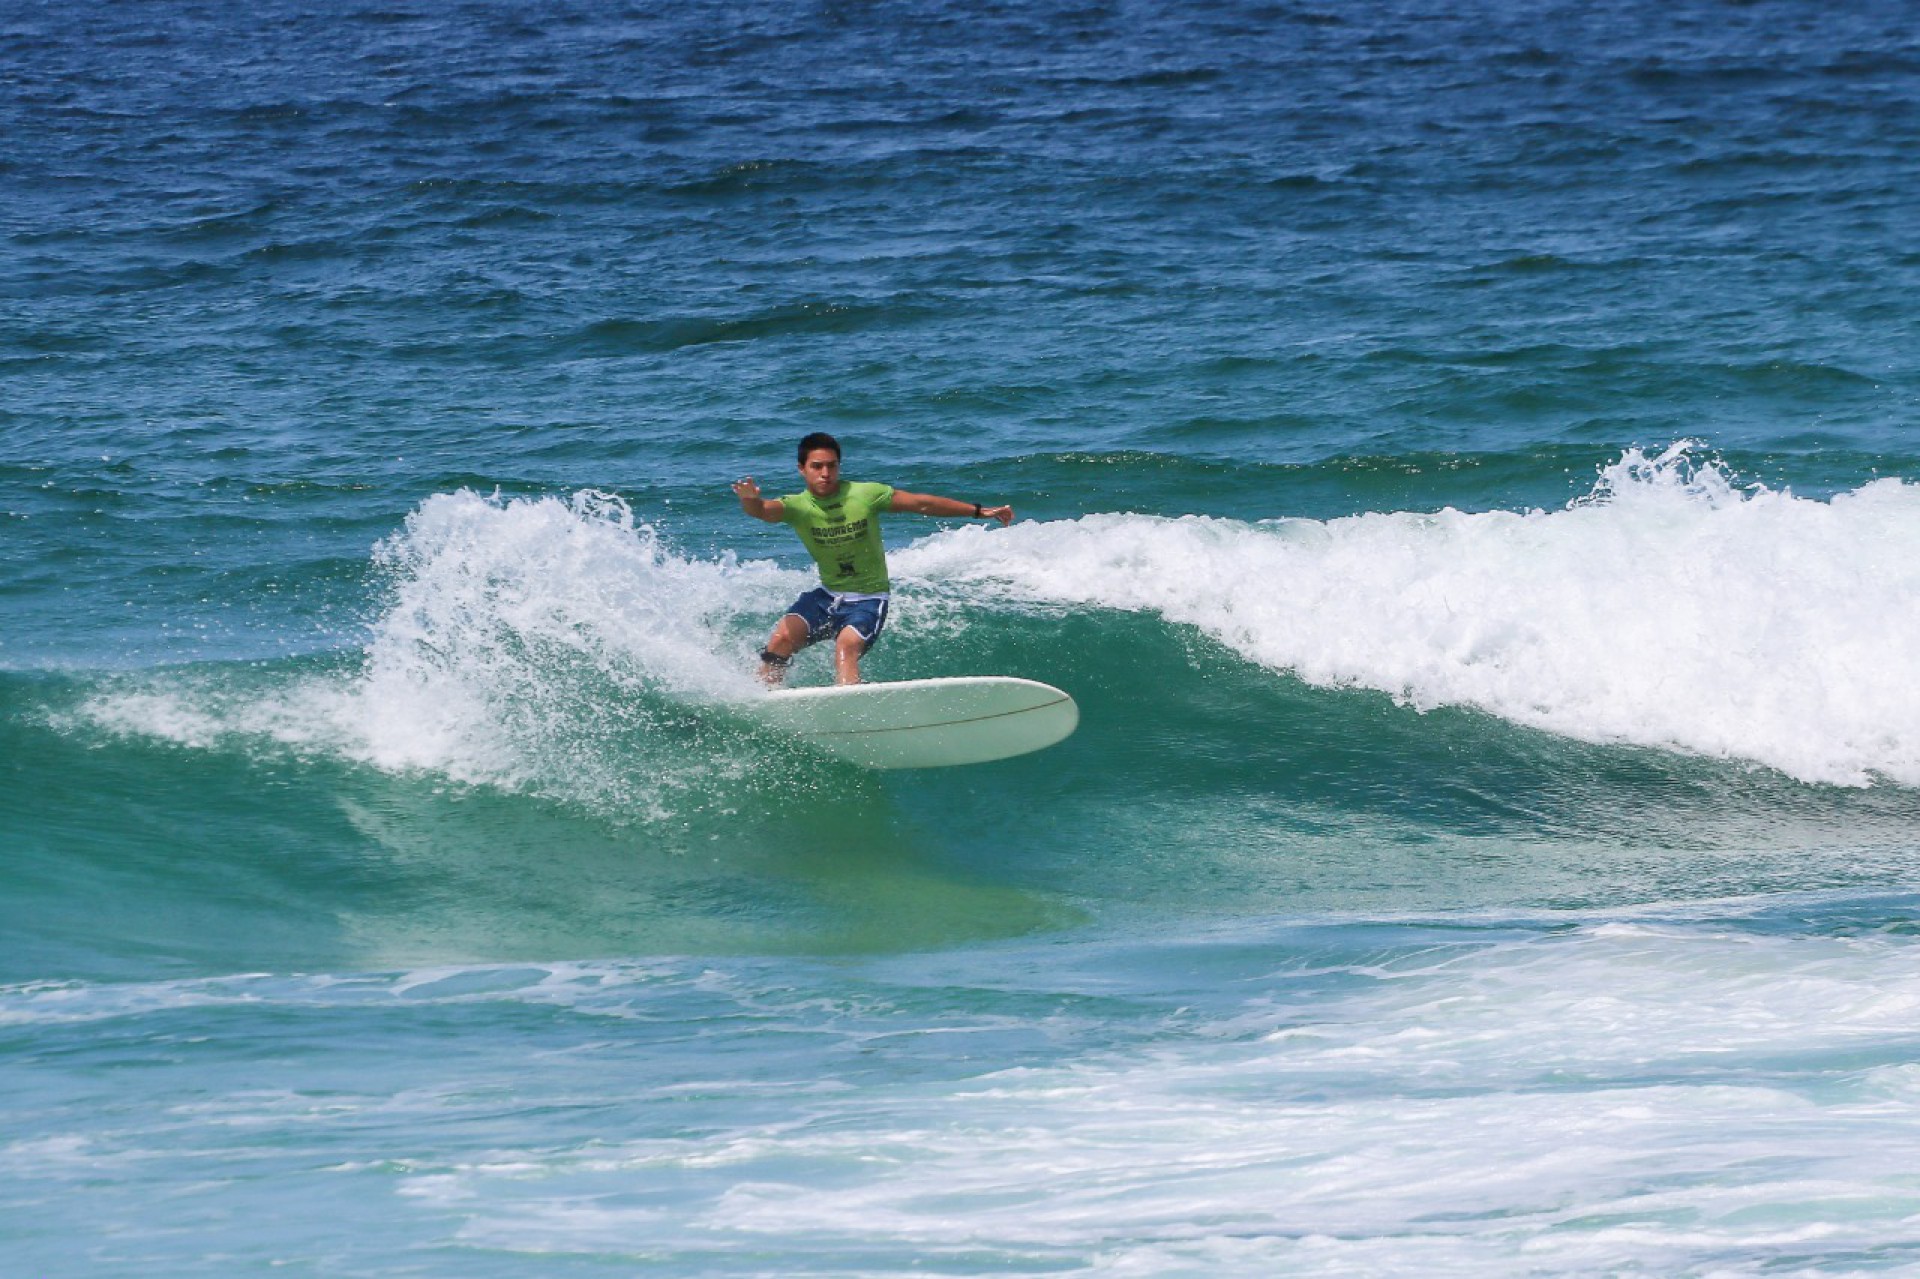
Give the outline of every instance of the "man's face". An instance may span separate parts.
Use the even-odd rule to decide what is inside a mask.
[[[828,497],[837,489],[839,482],[840,460],[832,450],[821,448],[809,451],[804,461],[800,463],[799,469],[809,492],[817,497]]]

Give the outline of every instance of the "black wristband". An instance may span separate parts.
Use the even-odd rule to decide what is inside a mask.
[[[981,503],[975,502],[973,514],[975,518],[982,518],[984,513]]]

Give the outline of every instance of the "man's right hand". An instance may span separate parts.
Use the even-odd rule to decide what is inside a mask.
[[[785,508],[781,501],[763,499],[759,488],[753,477],[749,476],[736,481],[732,486],[744,512],[753,517],[771,523],[781,522]]]

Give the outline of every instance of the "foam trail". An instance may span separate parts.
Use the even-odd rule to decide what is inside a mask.
[[[1039,602],[1148,611],[1197,627],[1251,660],[1319,685],[1377,688],[1414,707],[1465,706],[1581,740],[1645,745],[1758,762],[1805,781],[1858,785],[1880,778],[1920,785],[1920,487],[1886,478],[1823,502],[1733,482],[1686,441],[1651,457],[1635,449],[1603,472],[1592,494],[1559,511],[1366,514],[1323,522],[1295,518],[1253,523],[1194,516],[1173,519],[1119,514],[936,534],[896,558],[901,573]]]

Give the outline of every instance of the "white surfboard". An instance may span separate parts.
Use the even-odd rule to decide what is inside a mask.
[[[799,736],[809,744],[863,766],[886,769],[939,767],[1002,759],[1051,746],[1074,732],[1079,720],[1078,706],[1066,692],[1038,681],[1002,676],[969,676],[777,690],[752,705],[759,721]]]

